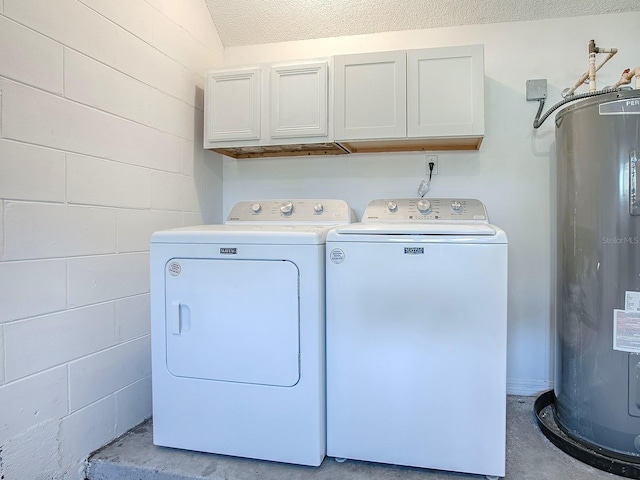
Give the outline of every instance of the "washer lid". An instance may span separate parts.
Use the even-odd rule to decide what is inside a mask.
[[[318,245],[325,243],[327,232],[331,226],[257,225],[201,225],[197,226],[185,227],[155,232],[151,237],[151,244],[169,243],[174,244],[212,244],[221,243],[267,245],[299,245],[303,244]]]
[[[455,236],[459,235],[470,236],[495,236],[499,230],[498,228],[488,224],[437,223],[382,223],[378,224],[368,223],[357,223],[335,229],[338,234],[363,235],[451,235]]]
[[[415,224],[387,223],[373,224],[357,223],[336,228],[328,231],[326,242],[390,243],[398,242],[405,243],[457,243],[480,244],[507,244],[508,240],[504,231],[494,225],[486,224],[447,223],[427,223]]]

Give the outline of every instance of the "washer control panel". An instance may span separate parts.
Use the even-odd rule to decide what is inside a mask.
[[[333,199],[272,199],[264,200],[241,201],[234,205],[224,223],[295,223],[299,222],[313,224],[344,224],[353,222],[351,207],[344,201]]]
[[[380,223],[389,222],[408,223],[447,222],[482,223],[488,224],[488,216],[484,204],[476,199],[452,198],[407,198],[403,199],[377,199],[370,202],[366,208],[361,223]]]

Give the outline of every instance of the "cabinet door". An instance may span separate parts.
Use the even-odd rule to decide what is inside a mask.
[[[408,137],[475,136],[484,134],[484,65],[482,44],[469,46],[451,47],[408,51],[408,90],[407,94],[408,114]]]
[[[348,55],[335,57],[335,140],[347,140],[401,138],[406,137],[406,53],[401,51]]]
[[[225,142],[239,140],[260,140],[261,106],[261,80],[262,72],[260,68],[251,68],[233,71],[209,72],[206,76],[205,99],[205,148],[217,146],[215,142]]]
[[[270,133],[272,138],[326,137],[328,133],[328,71],[326,62],[316,63],[279,66],[271,68],[270,101]]]

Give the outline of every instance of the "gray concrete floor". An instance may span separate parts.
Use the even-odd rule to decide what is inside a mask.
[[[308,467],[194,452],[154,446],[152,442],[152,423],[148,420],[109,445],[98,451],[89,459],[88,480],[471,480],[485,478],[481,476],[349,460],[339,464],[332,458],[326,458],[320,467]],[[623,478],[593,468],[569,456],[550,443],[538,428],[533,410],[534,397],[509,396],[507,400],[507,449],[506,480],[619,480]]]

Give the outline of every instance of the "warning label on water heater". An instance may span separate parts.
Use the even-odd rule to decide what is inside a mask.
[[[620,310],[615,309],[613,316],[613,350],[635,353],[640,353],[640,311]]]

